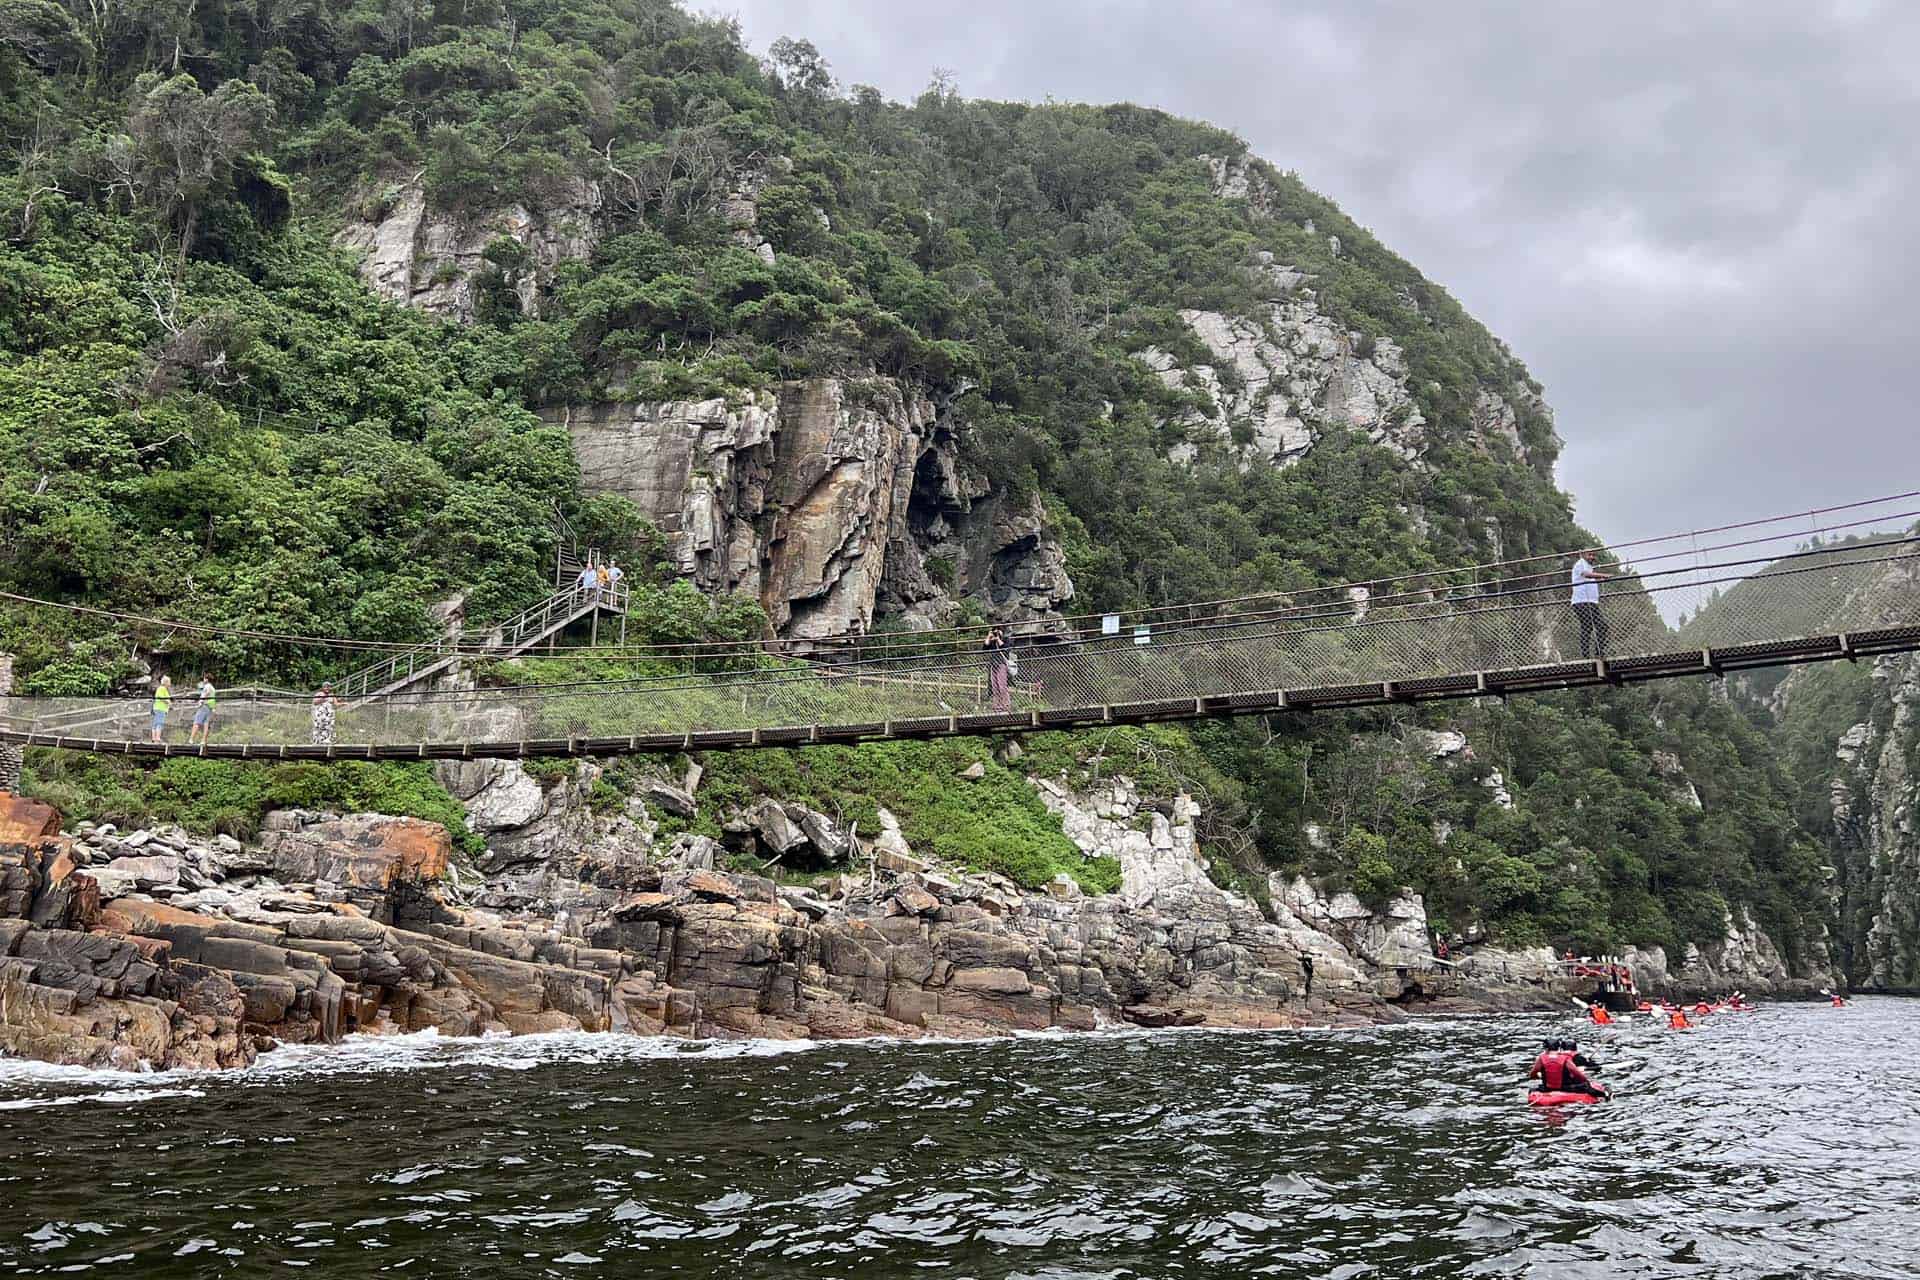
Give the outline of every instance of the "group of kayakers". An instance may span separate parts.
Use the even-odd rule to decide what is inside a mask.
[[[1664,1019],[1671,1030],[1689,1029],[1708,1016],[1732,1012],[1754,1012],[1757,1008],[1742,992],[1736,991],[1730,996],[1716,1001],[1700,1000],[1691,1005],[1679,1004],[1664,1000],[1656,1004],[1646,1000],[1639,1001],[1635,1007],[1635,1012],[1649,1015],[1657,1019]],[[1591,1007],[1590,1016],[1596,1023],[1612,1022],[1611,1018],[1597,1002]]]
[[[1600,1064],[1582,1054],[1575,1040],[1555,1036],[1547,1040],[1526,1074],[1530,1084],[1529,1101],[1538,1107],[1597,1101],[1610,1097],[1608,1090],[1592,1078]],[[1634,1012],[1662,1021],[1672,1030],[1689,1030],[1715,1015],[1756,1011],[1758,1007],[1743,992],[1738,991],[1717,1000],[1700,999],[1689,1004],[1663,999],[1657,1002],[1643,998],[1634,1005]],[[1587,1020],[1594,1026],[1612,1026],[1625,1015],[1616,1015],[1600,1000],[1574,999],[1584,1009]],[[1822,991],[1834,1008],[1848,1007],[1848,1002],[1839,992]]]

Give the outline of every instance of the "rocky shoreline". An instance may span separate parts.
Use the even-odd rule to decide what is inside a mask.
[[[595,1032],[711,1038],[973,1037],[1122,1025],[1261,1028],[1367,1024],[1427,1013],[1563,1008],[1567,990],[1543,980],[1540,955],[1482,952],[1465,973],[1430,965],[1420,899],[1409,894],[1375,912],[1346,894],[1324,895],[1303,880],[1274,879],[1270,911],[1210,882],[1194,840],[1194,803],[1182,796],[1165,813],[1145,808],[1123,778],[1086,797],[1040,784],[1071,839],[1120,860],[1120,892],[1089,897],[1065,879],[1032,893],[1001,877],[945,873],[913,855],[892,825],[862,846],[865,871],[808,889],[715,869],[716,841],[693,835],[658,841],[644,808],[565,832],[531,817],[471,872],[456,865],[448,832],[436,824],[378,815],[274,812],[253,841],[81,824],[68,833],[48,805],[0,794],[0,1055],[128,1069],[241,1067],[275,1043],[330,1043],[350,1034]],[[732,824],[753,840],[843,842],[829,819],[764,801]],[[1795,993],[1783,971],[1742,977],[1749,991]],[[471,793],[470,814],[487,812],[481,793],[521,779],[497,776]]]

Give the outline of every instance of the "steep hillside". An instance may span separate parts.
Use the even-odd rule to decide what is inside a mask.
[[[1261,592],[1588,545],[1552,475],[1558,442],[1539,388],[1501,343],[1344,213],[1222,131],[1136,107],[979,103],[938,82],[909,106],[837,84],[811,44],[783,38],[758,60],[735,28],[655,0],[282,10],[244,1],[134,10],[15,0],[0,14],[0,126],[25,159],[0,185],[0,528],[7,590],[257,632],[404,640],[428,635],[448,610],[495,618],[539,596],[547,582],[557,519],[641,567],[640,638],[779,635],[796,645],[994,617],[1044,631],[1060,614]],[[1749,910],[1804,970],[1825,964],[1818,862],[1765,741],[1699,690],[1556,699],[1416,719],[1403,714],[1224,724],[1185,733],[1026,744],[1056,777],[1124,767],[1165,793],[1205,789],[1215,875],[1263,892],[1268,868],[1305,868],[1383,901],[1404,881],[1427,892],[1445,926],[1468,937],[1600,947],[1711,943]],[[956,835],[936,822],[954,758],[933,748],[835,759],[816,774],[776,757],[717,761],[687,823],[723,833],[749,801],[833,776],[860,811],[899,803],[903,827],[966,862],[1037,878],[1080,867],[1009,751],[992,758],[993,801]],[[0,628],[29,693],[131,690],[157,665],[284,684],[351,666],[351,654],[263,637],[191,633],[8,604]],[[286,780],[253,777],[240,788],[38,760],[35,775],[71,808],[105,792],[189,821],[251,822]],[[527,827],[562,781],[519,774],[459,792],[510,794]],[[596,785],[637,796],[649,779],[617,769]]]
[[[1829,889],[1837,911],[1836,952],[1849,982],[1897,990],[1920,987],[1920,846],[1913,815],[1920,792],[1920,661],[1905,655],[1856,664],[1811,667],[1745,676],[1733,684],[1743,712],[1770,732],[1793,788],[1793,803],[1799,823],[1822,839],[1831,867]],[[1858,556],[1887,561],[1867,587],[1824,601],[1822,613],[1801,619],[1809,632],[1875,625],[1876,615],[1896,601],[1911,599],[1920,582],[1911,544],[1863,545]],[[1737,587],[1713,607],[1738,606]],[[1855,542],[1892,542],[1895,534]],[[1711,609],[1700,621],[1711,625]]]

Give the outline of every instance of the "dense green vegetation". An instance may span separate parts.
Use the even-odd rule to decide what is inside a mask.
[[[1059,494],[1083,598],[1102,608],[1369,575],[1480,549],[1491,517],[1511,550],[1563,542],[1567,507],[1546,478],[1555,443],[1543,417],[1526,421],[1535,465],[1498,465],[1468,444],[1468,409],[1479,386],[1509,390],[1525,372],[1443,293],[1293,176],[1268,172],[1267,217],[1213,196],[1203,155],[1240,156],[1244,146],[1220,131],[1136,108],[1033,107],[968,101],[943,84],[902,108],[861,87],[841,95],[811,47],[786,41],[768,64],[749,56],[734,29],[659,1],[305,10],[297,21],[250,0],[93,11],[15,0],[0,52],[0,127],[33,143],[30,163],[0,186],[0,214],[10,223],[6,350],[18,358],[3,430],[31,446],[7,451],[11,544],[21,587],[271,629],[413,636],[433,595],[471,584],[482,613],[520,602],[536,587],[550,507],[578,502],[562,448],[524,409],[616,390],[639,397],[731,390],[805,373],[881,371],[965,394],[977,462],[1000,482]],[[1365,333],[1391,333],[1407,350],[1436,465],[1418,474],[1360,441],[1326,448],[1295,473],[1242,468],[1218,448],[1192,468],[1167,462],[1173,393],[1130,357],[1147,344],[1189,345],[1176,306],[1255,311],[1254,258],[1262,249],[1315,274],[1323,305]],[[591,261],[565,264],[525,315],[516,290],[531,267],[514,241],[498,242],[479,290],[485,323],[451,332],[368,302],[318,235],[344,215],[376,216],[417,180],[433,207],[476,217],[507,203],[559,208],[592,181],[607,228]],[[771,266],[730,238],[722,198],[757,186],[761,228],[779,255]],[[341,449],[362,468],[407,474],[406,499],[368,511]],[[247,429],[265,413],[319,426],[319,443]],[[282,471],[268,493],[228,492],[208,480],[268,469]],[[309,529],[308,545],[262,546],[260,529]],[[1405,507],[1424,510],[1431,532],[1415,537]]]
[[[429,605],[461,591],[470,618],[504,616],[545,591],[558,516],[638,566],[637,636],[672,641],[757,635],[751,605],[707,601],[649,568],[655,539],[623,501],[583,497],[565,433],[541,425],[539,408],[600,398],[730,394],[812,374],[892,375],[951,404],[969,465],[997,486],[1044,497],[1085,607],[1118,608],[1266,590],[1589,544],[1550,475],[1557,444],[1545,413],[1519,399],[1524,459],[1472,431],[1477,397],[1531,385],[1522,366],[1450,298],[1298,178],[1253,161],[1254,197],[1217,199],[1209,161],[1241,161],[1245,146],[1222,131],[1141,108],[981,103],[938,81],[910,105],[839,85],[812,45],[784,39],[756,59],[733,27],[657,0],[387,0],[289,9],[255,0],[168,0],[131,6],[0,0],[0,128],[15,159],[0,186],[0,590],[259,632],[410,641],[430,634]],[[1475,742],[1475,760],[1430,763],[1404,747],[1406,713],[1228,723],[1194,729],[1034,739],[1021,769],[1073,777],[1123,768],[1153,791],[1202,794],[1219,878],[1256,890],[1266,867],[1312,870],[1378,898],[1411,881],[1450,928],[1592,947],[1717,937],[1726,905],[1747,905],[1791,947],[1818,932],[1818,865],[1776,755],[1749,722],[1696,687],[1446,712]],[[1189,464],[1169,460],[1200,392],[1170,389],[1135,357],[1147,347],[1198,357],[1181,307],[1261,319],[1272,294],[1262,255],[1308,273],[1320,307],[1367,342],[1394,340],[1426,424],[1418,465],[1337,427],[1291,469],[1255,466],[1208,438]],[[869,828],[883,804],[918,846],[1034,884],[1064,869],[1090,889],[1110,884],[1114,867],[1080,859],[1017,775],[975,744],[715,758],[696,825],[757,794],[798,798]],[[154,815],[239,831],[274,803],[320,803],[450,815],[451,801],[410,770],[106,766],[36,759],[36,787],[77,816]],[[0,604],[0,646],[18,653],[28,693],[103,693],[159,649],[173,668],[287,685],[353,666],[350,653]],[[331,239],[343,223],[374,223],[417,194],[437,218],[479,226],[507,206],[592,227],[590,256],[547,270],[512,236],[493,239],[474,285],[474,324],[447,324],[375,299]],[[521,664],[486,678],[548,681],[658,674],[651,664]],[[772,263],[738,240],[727,206],[751,193]],[[1676,753],[1704,807],[1651,764],[1654,750]],[[1484,777],[1501,768],[1514,804],[1494,804]],[[962,789],[952,776],[977,759],[988,776]]]

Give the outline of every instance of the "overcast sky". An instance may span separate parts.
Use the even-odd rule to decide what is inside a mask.
[[[1920,431],[1911,408],[1920,318],[1920,0],[968,0],[722,0],[708,10],[738,17],[757,52],[783,34],[813,39],[841,79],[911,100],[942,67],[974,98],[1142,103],[1233,129],[1272,163],[1293,169],[1455,296],[1515,350],[1545,387],[1566,445],[1559,472],[1583,522],[1615,541],[1920,487]]]

